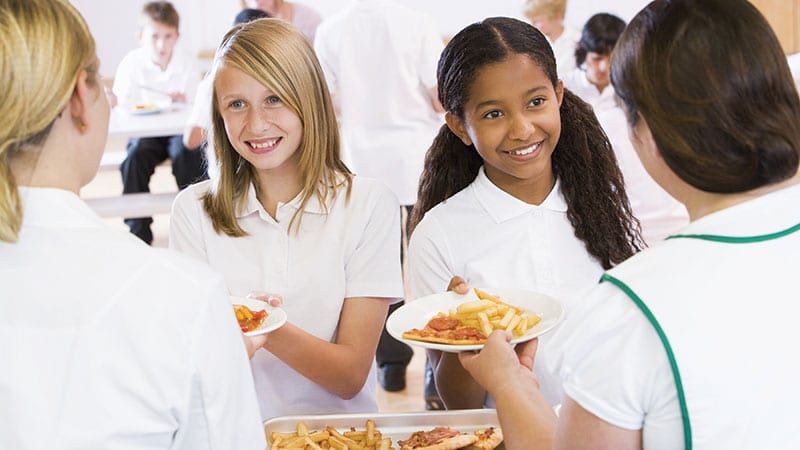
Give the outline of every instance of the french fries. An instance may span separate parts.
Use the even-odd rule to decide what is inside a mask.
[[[289,450],[296,450],[300,449],[307,450],[327,449],[344,450],[393,450],[390,438],[383,438],[380,431],[376,429],[374,420],[368,419],[364,430],[359,431],[352,428],[348,431],[341,432],[328,425],[324,430],[316,431],[309,431],[305,423],[301,421],[297,424],[295,432],[285,433],[273,431],[269,435],[270,450],[284,449]]]
[[[496,329],[503,329],[509,332],[515,337],[522,336],[531,328],[541,321],[541,317],[535,314],[528,314],[522,309],[504,302],[497,296],[491,295],[479,289],[473,288],[479,300],[466,302],[449,311],[449,316],[458,320],[466,326],[470,326],[478,329],[486,336]]]

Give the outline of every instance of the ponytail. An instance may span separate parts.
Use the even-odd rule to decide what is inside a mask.
[[[413,209],[408,228],[409,235],[430,209],[466,187],[474,180],[483,162],[474,147],[465,145],[450,129],[447,125],[443,125],[426,154],[422,173],[420,177],[417,201]]]
[[[23,218],[23,210],[21,201],[14,178],[9,166],[8,149],[0,150],[0,241],[4,242],[13,243],[17,241]]]

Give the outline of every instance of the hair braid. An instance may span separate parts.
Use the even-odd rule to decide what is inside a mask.
[[[584,242],[588,251],[607,269],[625,260],[643,247],[639,231],[639,222],[632,214],[627,198],[622,175],[617,165],[614,152],[591,107],[565,88],[561,111],[562,132],[557,148],[552,157],[554,174],[561,180],[561,189],[569,206],[567,214],[578,238]]]

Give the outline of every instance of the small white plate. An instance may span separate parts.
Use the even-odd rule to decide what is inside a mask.
[[[467,294],[461,295],[454,292],[448,292],[430,295],[413,300],[400,307],[387,319],[386,328],[390,335],[407,344],[424,348],[449,352],[456,352],[478,350],[482,348],[484,344],[468,345],[459,345],[435,343],[406,339],[402,337],[403,333],[413,328],[422,329],[432,317],[441,312],[446,313],[460,304],[479,299],[472,288]],[[546,295],[520,289],[500,288],[479,288],[482,292],[497,296],[504,302],[523,309],[529,314],[538,314],[542,320],[523,335],[510,340],[512,344],[528,341],[549,331],[561,321],[564,315],[564,309],[560,302]]]
[[[287,320],[287,316],[284,310],[278,307],[272,307],[269,303],[254,299],[243,297],[230,296],[232,304],[238,304],[248,306],[252,311],[266,310],[268,314],[267,318],[262,322],[261,326],[257,329],[244,333],[245,336],[254,336],[268,333],[284,325]]]
[[[171,102],[148,102],[146,103],[136,104],[127,106],[125,110],[128,114],[135,115],[143,115],[156,114],[166,110],[171,106]]]

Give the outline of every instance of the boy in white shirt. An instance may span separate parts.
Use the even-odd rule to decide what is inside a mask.
[[[128,53],[118,67],[113,86],[120,107],[129,108],[136,104],[169,102],[176,103],[186,103],[188,98],[193,98],[199,79],[200,71],[192,58],[174,50],[179,37],[179,16],[173,5],[165,0],[146,3],[142,11],[139,35],[140,47]],[[172,170],[179,188],[182,189],[192,183],[206,178],[203,152],[183,146],[181,135],[130,139],[127,146],[127,156],[121,166],[124,193],[148,192],[150,179],[157,166],[168,158],[172,161]],[[133,234],[149,244],[153,241],[150,226],[152,218],[126,218],[125,222]]]

